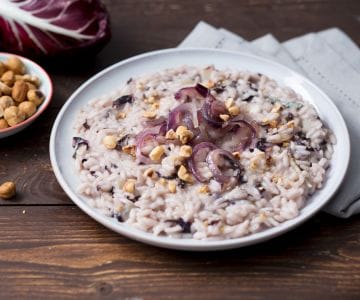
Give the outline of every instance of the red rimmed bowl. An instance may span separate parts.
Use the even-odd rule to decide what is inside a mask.
[[[0,139],[14,134],[22,130],[28,126],[38,118],[48,106],[51,100],[53,92],[53,87],[52,82],[49,76],[45,70],[40,66],[31,60],[21,56],[8,53],[0,52],[0,61],[5,61],[8,57],[13,56],[17,56],[25,65],[27,74],[35,75],[40,79],[41,83],[39,88],[45,96],[45,98],[41,105],[37,109],[36,113],[29,118],[18,124],[14,126],[3,129],[0,129]]]

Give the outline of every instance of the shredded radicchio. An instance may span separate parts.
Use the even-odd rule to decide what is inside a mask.
[[[80,137],[73,137],[72,143],[72,147],[75,148],[75,151],[73,155],[73,158],[76,158],[76,152],[79,147],[84,145],[88,150],[89,146],[88,141]]]
[[[27,56],[49,56],[58,59],[60,55],[63,56],[87,55],[98,51],[110,40],[110,20],[103,4],[98,0],[0,0],[0,40],[1,48],[10,52],[18,53]]]
[[[87,119],[82,125],[86,131],[87,130],[91,128],[90,127],[88,123],[87,124]]]
[[[191,233],[191,222],[184,221],[184,219],[182,218],[180,218],[176,220],[167,220],[167,222],[170,222],[176,225],[179,225],[181,227],[182,231],[182,233]]]
[[[113,107],[117,109],[120,109],[124,104],[128,103],[132,103],[134,101],[134,97],[131,95],[124,95],[113,101]]]
[[[124,222],[123,216],[119,213],[113,213],[112,217],[116,219],[117,221],[121,223]]]
[[[129,141],[130,135],[131,134],[128,134],[124,136],[117,141],[116,147],[115,149],[119,151],[123,150],[122,149],[122,147],[124,147],[127,143],[128,139]]]

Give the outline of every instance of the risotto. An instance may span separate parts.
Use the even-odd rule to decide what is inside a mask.
[[[314,107],[289,88],[281,86],[267,76],[246,71],[219,70],[212,66],[199,67],[183,66],[152,74],[129,79],[125,86],[111,95],[107,95],[91,101],[80,111],[75,122],[76,135],[73,140],[75,166],[81,182],[79,191],[91,205],[117,221],[150,233],[178,238],[211,239],[230,239],[252,234],[294,218],[300,213],[310,195],[321,188],[326,178],[326,171],[330,164],[335,138],[319,117]]]

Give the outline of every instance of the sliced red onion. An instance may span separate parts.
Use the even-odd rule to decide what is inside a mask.
[[[167,129],[167,123],[165,122],[162,124],[161,125],[159,129],[159,135],[164,136],[166,135]]]
[[[248,122],[239,118],[237,118],[223,124],[224,128],[227,128],[228,132],[226,137],[223,141],[223,147],[227,150],[232,152],[234,151],[238,151],[242,152],[252,144],[256,137],[257,133],[256,129]]]
[[[210,94],[210,90],[206,87],[205,86],[198,83],[195,87],[196,91],[203,97],[205,98],[206,97]]]
[[[188,161],[188,165],[195,178],[200,182],[206,182],[207,180],[201,173],[199,169],[199,163],[207,161],[206,160],[206,158],[209,152],[215,149],[217,149],[217,146],[211,143],[207,142],[202,142],[194,146],[192,154]]]
[[[219,118],[220,114],[225,114],[227,111],[224,103],[215,99],[210,93],[206,98],[204,103],[201,109],[202,114],[205,120],[212,125],[217,127],[221,127],[224,122]]]
[[[169,113],[169,115],[167,123],[167,130],[171,129],[176,130],[177,127],[181,125],[188,127],[190,129],[196,128],[196,125],[198,125],[197,112],[193,104],[191,103],[183,103],[178,106],[173,110]]]
[[[151,160],[148,156],[147,157],[148,153],[143,153],[143,149],[149,141],[153,142],[154,144],[158,144],[157,137],[158,134],[153,132],[155,130],[151,129],[139,133],[136,137],[136,158],[139,163],[149,164],[153,162]]]
[[[163,116],[159,116],[161,117],[151,120],[146,120],[144,123],[145,126],[151,127],[155,126],[162,125],[167,122],[167,118]]]
[[[235,159],[231,153],[225,150],[218,148],[208,153],[206,160],[208,164],[209,168],[213,174],[214,178],[221,183],[229,183],[232,178],[237,178],[236,182],[240,179],[241,173],[241,169],[239,163]],[[233,169],[235,173],[233,176],[226,175],[224,171],[221,170],[222,165],[224,160],[229,164],[231,169]],[[226,171],[228,172],[229,166],[225,166]]]
[[[184,103],[187,102],[191,102],[194,100],[201,100],[206,97],[207,97],[210,92],[208,88],[200,84],[198,84],[194,87],[186,87],[181,89],[175,93],[175,99],[179,101]]]

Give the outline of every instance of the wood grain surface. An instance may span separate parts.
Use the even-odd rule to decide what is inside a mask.
[[[200,20],[237,32],[249,40],[271,32],[281,41],[295,36],[336,26],[344,30],[360,46],[360,0],[339,1],[335,0],[178,0],[127,0],[117,1],[105,0],[111,16],[113,36],[111,41],[96,58],[64,64],[53,62],[44,65],[54,81],[55,93],[51,106],[32,126],[15,136],[0,140],[0,181],[14,180],[18,187],[18,197],[12,201],[0,200],[0,299],[356,299],[360,299],[360,217],[356,216],[346,220],[340,219],[321,213],[294,231],[266,243],[241,249],[214,253],[192,253],[160,249],[135,242],[111,232],[88,217],[71,202],[59,186],[52,172],[48,151],[49,134],[57,113],[68,97],[80,84],[102,69],[120,60],[136,54],[156,49],[175,47]]]

